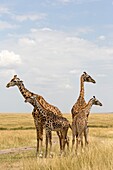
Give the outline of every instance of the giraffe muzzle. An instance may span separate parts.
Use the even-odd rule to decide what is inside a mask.
[[[7,84],[6,87],[9,88],[9,84]]]
[[[95,80],[92,81],[95,85],[96,81]]]

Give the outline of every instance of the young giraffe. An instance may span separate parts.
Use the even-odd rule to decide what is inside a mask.
[[[39,101],[41,105],[46,109],[51,111],[55,114],[59,116],[62,116],[62,114],[58,108],[46,102],[44,98],[42,96],[35,94],[32,92],[31,92],[25,88],[25,87],[22,80],[19,80],[21,79],[16,76],[18,75],[14,75],[14,76],[11,80],[6,86],[8,88],[12,86],[17,86],[19,88],[20,92],[25,99],[34,95],[38,96],[37,97],[38,103]],[[39,141],[41,141],[41,149],[42,149],[43,133],[43,121],[39,119],[39,111],[35,109],[33,109],[32,115],[33,115],[35,127],[36,127],[37,139],[37,147],[36,154],[38,154],[39,150]],[[56,134],[59,136],[59,141],[61,141],[60,138],[61,137],[59,133]],[[60,149],[62,149],[61,147]]]
[[[62,144],[62,150],[63,152],[65,148],[65,144],[67,141],[67,133],[70,126],[71,129],[71,126],[69,122],[66,118],[61,116],[60,118],[58,115],[56,115],[51,111],[44,109],[42,105],[38,102],[35,95],[31,97],[30,97],[25,100],[25,102],[28,102],[34,106],[34,108],[38,110],[39,112],[40,119],[43,120],[43,124],[45,129],[46,137],[46,146],[45,157],[47,157],[48,149],[48,139],[51,139],[51,132],[53,131],[60,132],[62,141],[61,140]],[[50,151],[51,153],[51,149],[52,145],[51,140],[49,140],[50,146]]]
[[[80,93],[76,103],[74,104],[71,110],[72,116],[72,122],[73,120],[75,115],[79,113],[79,112],[82,108],[83,107],[87,104],[86,103],[84,97],[84,82],[88,82],[95,83],[97,82],[89,75],[85,72],[84,71],[80,78]],[[88,143],[87,138],[87,134],[86,136],[88,129],[87,127],[84,132],[85,142],[86,145]]]
[[[86,106],[82,108],[79,112],[74,118],[72,126],[72,135],[73,133],[72,138],[73,138],[72,141],[72,149],[73,151],[73,147],[75,142],[75,135],[76,137],[76,154],[78,150],[78,144],[81,143],[81,148],[83,148],[83,134],[85,130],[87,127],[88,122],[88,118],[92,105],[97,105],[102,106],[102,103],[93,96],[93,98],[91,98]]]

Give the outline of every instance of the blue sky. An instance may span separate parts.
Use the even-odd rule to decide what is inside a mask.
[[[1,0],[0,3],[0,75],[1,79],[0,84],[0,93],[2,97],[0,108],[0,112],[31,112],[33,107],[28,104],[24,103],[24,100],[16,86],[6,90],[6,85],[16,73],[20,79],[22,79],[25,85],[29,90],[41,95],[50,103],[58,107],[63,112],[69,113],[79,94],[80,87],[80,75],[85,71],[95,79],[97,83],[94,85],[89,83],[85,83],[85,98],[87,102],[94,94],[103,104],[103,107],[99,107],[93,106],[92,112],[113,112],[113,78],[113,30],[113,0],[105,1],[107,0],[33,0],[35,1],[27,0],[28,1],[22,0]]]

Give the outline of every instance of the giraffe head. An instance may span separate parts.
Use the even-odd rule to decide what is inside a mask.
[[[97,105],[102,106],[102,103],[97,99],[96,98],[94,95],[93,98],[91,100],[93,105]]]
[[[85,72],[84,71],[81,77],[85,83],[86,82],[96,83],[96,81],[89,75]]]
[[[20,80],[17,76],[18,75],[14,75],[14,76],[6,86],[8,88],[12,86],[19,85],[19,83],[20,83],[24,82]]]
[[[36,105],[37,100],[37,96],[35,95],[32,96],[25,99],[26,104],[28,102],[34,106]]]

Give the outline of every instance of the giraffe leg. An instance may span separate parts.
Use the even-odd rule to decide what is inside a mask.
[[[73,136],[72,143],[72,150],[73,152],[73,148],[75,143],[75,136]]]
[[[42,146],[43,148],[43,128],[42,124],[38,121],[36,121],[36,125],[37,135],[37,149],[36,156],[39,154],[39,158],[40,157],[44,156],[43,155]],[[40,154],[39,153],[39,145],[39,143],[41,147]],[[40,142],[41,142],[41,143],[40,144]]]
[[[41,150],[42,152],[43,144],[43,126],[41,122],[39,126],[40,136],[41,146]]]
[[[61,135],[59,131],[57,131],[57,134],[59,138],[60,150],[61,152],[62,150],[62,142]]]
[[[48,143],[49,133],[46,129],[46,146],[45,157],[46,159],[48,152]]]
[[[79,138],[78,137],[77,135],[76,137],[76,155],[78,155],[78,146],[80,142]]]
[[[73,148],[75,143],[75,127],[72,126],[72,150],[73,152]]]
[[[85,143],[86,147],[87,146],[89,142],[88,141],[88,135],[89,129],[87,125],[84,130]]]
[[[60,153],[62,156],[63,150],[63,141],[64,143],[63,138],[63,133],[64,132],[60,131],[60,141],[61,147],[60,145],[61,150],[60,148]]]
[[[52,132],[49,132],[49,138],[50,150],[50,157],[53,157],[52,150]]]
[[[67,136],[68,129],[67,127],[64,131],[64,141],[63,152],[65,149],[65,144],[67,144],[67,148],[69,152],[69,140]]]
[[[36,156],[37,156],[39,152],[39,129],[36,129],[37,139],[37,143]]]
[[[83,138],[82,134],[80,138],[81,142],[81,150],[83,153]]]
[[[69,152],[69,137],[67,135],[66,139],[67,149]]]
[[[65,143],[65,134],[64,133],[66,132],[63,132],[63,142],[62,149],[64,153]]]

